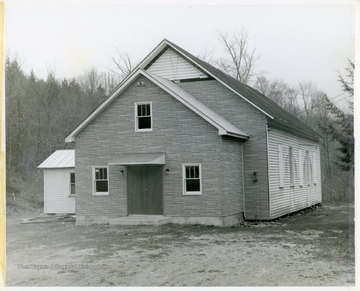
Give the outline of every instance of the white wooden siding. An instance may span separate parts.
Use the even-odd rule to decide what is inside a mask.
[[[75,197],[70,197],[70,172],[75,170],[73,169],[44,169],[44,213],[75,213]]]
[[[320,176],[321,178],[320,157],[319,144],[276,129],[271,127],[268,136],[269,179],[270,211],[270,218],[272,219],[310,206],[322,202]],[[310,160],[313,164],[312,176],[310,185],[304,182],[304,177],[307,177],[306,172],[307,167],[306,160],[306,151],[309,152]],[[290,186],[290,174],[289,151],[289,147],[292,147],[293,155],[294,179],[294,186]],[[281,185],[280,172],[283,171],[283,185]],[[280,165],[280,160],[283,163]],[[281,151],[283,157],[281,158]]]
[[[146,71],[170,80],[177,80],[199,78],[206,78],[207,76],[190,63],[173,51],[172,49],[168,48]]]

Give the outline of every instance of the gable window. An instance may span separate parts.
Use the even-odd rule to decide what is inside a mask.
[[[202,193],[201,176],[201,164],[196,164],[192,163],[190,164],[183,164],[183,194],[186,195],[201,195]]]
[[[76,192],[75,191],[75,172],[70,172],[70,196],[74,196]]]
[[[108,189],[108,167],[106,166],[102,167],[93,167],[93,185],[94,189],[93,194],[96,195],[107,195],[109,194]]]
[[[152,102],[137,102],[139,103],[135,103],[135,130],[136,132],[147,131],[152,131]]]
[[[289,147],[289,166],[290,182],[290,186],[294,186],[294,165],[293,152],[293,148],[291,147]]]

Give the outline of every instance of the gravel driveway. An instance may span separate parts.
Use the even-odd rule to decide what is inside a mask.
[[[142,226],[110,226],[106,225],[76,226],[73,218],[42,220],[35,222],[22,223],[20,218],[13,216],[7,218],[7,286],[14,286],[310,286],[354,286],[354,235],[353,207],[341,206],[323,206],[315,209],[310,209],[270,222],[245,223],[236,227],[226,228],[199,226],[183,226],[170,224],[156,227]]]

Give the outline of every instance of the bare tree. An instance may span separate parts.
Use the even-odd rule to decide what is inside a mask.
[[[311,116],[313,111],[314,99],[314,98],[317,93],[316,85],[314,83],[310,82],[300,82],[299,85],[299,89],[300,97],[303,107],[305,114],[305,122],[308,123],[308,121]]]
[[[244,28],[240,33],[235,33],[231,36],[224,32],[219,33],[218,37],[225,50],[228,55],[226,58],[221,58],[218,62],[218,67],[225,72],[240,81],[244,83],[249,83],[252,77],[256,76],[255,68],[255,64],[259,57],[255,55],[255,49],[250,50],[248,44],[248,34]]]
[[[254,84],[254,88],[281,106],[289,112],[296,116],[299,116],[301,112],[298,102],[297,97],[297,91],[282,80],[277,80],[271,81],[262,75],[256,78],[256,82]]]
[[[120,75],[122,79],[132,72],[135,67],[132,59],[128,53],[120,52],[117,48],[116,50],[117,55],[116,57],[112,57],[112,61],[113,61],[116,67],[116,71],[112,71]]]
[[[214,53],[214,49],[208,50],[209,49],[205,49],[198,55],[196,56],[200,59],[210,64],[215,65],[216,65],[217,61],[215,58]]]

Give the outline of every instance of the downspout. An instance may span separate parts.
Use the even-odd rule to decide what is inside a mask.
[[[244,143],[242,143],[241,153],[242,155],[242,180],[243,196],[243,202],[244,216],[244,220],[246,220],[246,215],[245,198],[245,176],[244,171],[245,173],[244,164]]]
[[[271,219],[271,201],[270,184],[270,171],[269,154],[269,141],[268,136],[269,128],[267,123],[266,126],[266,144],[267,150],[266,148],[267,156],[267,169],[268,189],[268,194],[269,212],[269,219]]]

